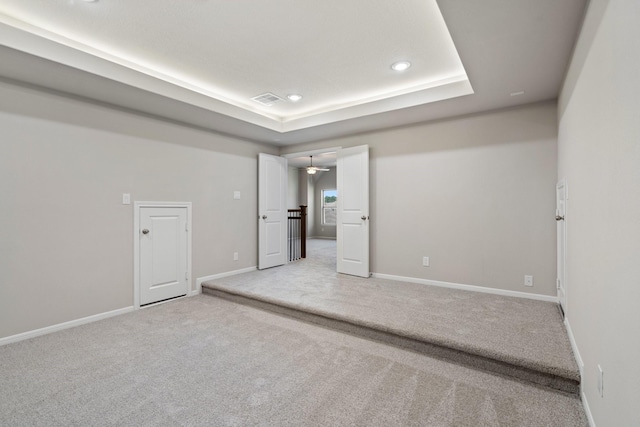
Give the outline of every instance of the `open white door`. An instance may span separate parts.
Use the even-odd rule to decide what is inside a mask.
[[[338,193],[337,214],[337,272],[363,277],[369,277],[370,273],[369,266],[369,150],[367,145],[363,145],[337,151],[337,189]]]
[[[557,232],[557,294],[559,302],[563,312],[566,313],[566,269],[565,265],[566,259],[566,222],[565,217],[566,213],[567,191],[567,185],[565,180],[562,180],[557,183],[556,190],[556,210]]]
[[[258,195],[259,247],[258,269],[264,269],[285,264],[287,255],[286,243],[287,239],[287,210],[286,203],[288,179],[287,174],[287,159],[280,157],[259,153],[259,191]]]

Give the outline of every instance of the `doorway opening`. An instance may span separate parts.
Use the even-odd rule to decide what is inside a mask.
[[[315,253],[314,249],[319,244],[312,244],[317,240],[323,240],[334,241],[333,247],[335,247],[336,233],[336,214],[337,186],[336,182],[337,162],[337,148],[333,148],[293,154],[286,156],[288,161],[288,184],[287,205],[290,210],[299,210],[304,209],[306,213],[306,229],[299,233],[290,235],[291,243],[290,248],[294,251],[293,259],[300,259],[296,257],[297,239],[304,237],[308,247],[304,257],[312,259]],[[318,169],[309,174],[307,168],[311,165]],[[324,247],[326,252],[326,245],[319,245]]]
[[[307,196],[303,199],[310,205],[307,210],[309,237],[327,237],[317,235],[329,227],[322,223],[318,232],[318,221],[323,216],[315,211],[323,205],[318,199],[323,194],[316,192],[316,180],[308,177],[296,167],[288,168],[288,159],[301,158],[305,153],[291,154],[279,157],[261,152],[258,157],[258,248],[258,266],[260,270],[286,264],[286,228],[288,196],[293,200],[300,201],[300,193]],[[329,189],[336,189],[337,208],[335,234],[337,250],[336,272],[363,277],[370,277],[369,260],[369,151],[368,144],[341,149],[323,149],[312,154],[336,153],[335,180]],[[304,166],[307,175],[318,175],[318,167],[311,168],[311,157],[308,166]],[[293,184],[289,191],[289,181]],[[322,168],[329,172],[331,168]]]
[[[320,239],[331,239],[336,241],[336,272],[363,277],[370,277],[369,260],[369,148],[366,144],[347,148],[325,149],[314,152],[290,154],[284,157],[292,160],[289,164],[293,166],[291,182],[295,181],[296,172],[294,159],[302,159],[302,171],[298,170],[298,196],[308,203],[308,236]],[[318,167],[321,158],[327,156],[332,162],[324,168]],[[332,215],[325,215],[328,211],[335,209],[335,225],[331,224]],[[315,159],[315,165],[311,168],[311,154]],[[295,198],[295,190],[287,192]],[[335,158],[335,169],[331,167]],[[309,163],[304,162],[309,155]],[[323,169],[324,175],[318,174]]]

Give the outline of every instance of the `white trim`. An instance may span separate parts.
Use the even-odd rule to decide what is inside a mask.
[[[202,283],[205,281],[214,280],[222,278],[236,275],[251,272],[257,270],[257,266],[253,266],[247,268],[236,270],[226,272],[207,276],[201,277],[196,279],[196,289],[193,293],[198,294],[202,292]]]
[[[452,283],[448,282],[436,281],[418,278],[391,275],[376,273],[372,273],[372,277],[383,279],[421,284],[430,286],[434,286],[478,292],[530,299],[558,303],[558,300],[556,296],[551,296],[514,291],[491,288],[474,285]]]
[[[340,146],[336,147],[331,147],[305,151],[286,154],[280,156],[289,159],[301,157],[306,157],[311,155],[315,155],[333,152],[339,151],[343,147]]]
[[[596,425],[592,414],[587,400],[586,394],[583,392],[581,393],[583,406],[590,427],[596,427]]]
[[[580,383],[581,393],[581,398],[583,405],[590,427],[596,427],[587,399],[586,394],[582,389],[584,386],[584,363],[579,350],[567,316],[565,313],[564,323],[573,353],[579,368],[580,375],[581,379]]]
[[[311,237],[307,237],[307,239],[313,239],[330,240],[337,240],[336,237],[324,236],[309,236]]]
[[[556,278],[556,281],[561,279],[564,297],[561,301],[558,288],[556,292],[558,295],[558,302],[561,306],[564,313],[568,313],[568,286],[567,261],[566,263],[568,248],[568,239],[567,235],[568,225],[568,184],[566,178],[563,178],[556,183],[556,213],[558,201],[557,192],[559,187],[563,187],[564,191],[564,210],[563,214],[564,216],[562,230],[562,236],[559,236],[556,231],[556,238],[557,244],[560,238],[563,240],[563,244],[564,250],[562,254],[557,253],[557,271],[559,271],[560,263],[562,263],[562,278]]]
[[[570,342],[571,346],[577,362],[580,372],[582,378],[584,374],[584,364],[582,359],[574,336],[567,317],[565,316],[564,323]]]
[[[2,338],[0,338],[0,346],[36,337],[70,328],[97,321],[116,316],[134,311],[134,306],[118,309],[78,319],[69,321],[46,327],[18,334]]]
[[[134,207],[133,211],[134,219],[133,235],[134,247],[133,256],[134,254],[134,285],[133,289],[134,309],[140,309],[140,268],[139,261],[140,241],[139,237],[140,221],[140,209],[148,207],[177,207],[186,208],[187,212],[187,275],[188,279],[187,284],[187,295],[192,294],[192,227],[192,202],[164,202],[142,201],[134,201]]]

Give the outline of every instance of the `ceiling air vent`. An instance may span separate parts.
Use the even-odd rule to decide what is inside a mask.
[[[263,105],[267,106],[271,106],[276,103],[283,101],[284,101],[284,99],[279,97],[276,95],[272,93],[267,92],[267,93],[262,94],[252,98],[251,99]]]

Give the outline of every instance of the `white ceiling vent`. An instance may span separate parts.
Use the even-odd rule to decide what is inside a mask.
[[[272,93],[267,92],[267,93],[262,94],[252,98],[251,99],[266,106],[271,106],[276,103],[283,101],[284,101],[284,99],[279,97],[276,95]]]

